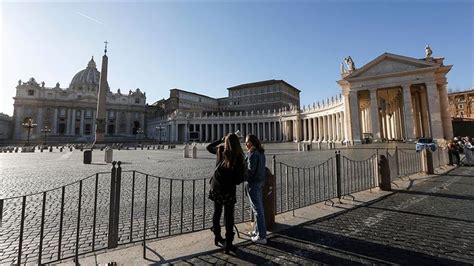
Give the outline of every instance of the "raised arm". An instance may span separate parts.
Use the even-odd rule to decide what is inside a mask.
[[[217,146],[222,143],[223,143],[223,140],[221,139],[219,140],[217,140],[213,142],[208,145],[207,145],[206,149],[211,153],[213,154],[217,154]]]

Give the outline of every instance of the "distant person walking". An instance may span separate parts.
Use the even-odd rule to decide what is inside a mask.
[[[231,251],[235,251],[236,247],[232,244],[234,237],[234,209],[236,201],[236,185],[242,183],[246,169],[245,161],[243,151],[238,138],[236,134],[230,133],[222,140],[218,140],[208,145],[207,149],[209,152],[217,155],[217,161],[215,170],[210,182],[210,186],[209,197],[214,203],[213,225],[211,229],[215,236],[214,241],[216,246],[222,244],[227,254]],[[221,235],[221,230],[220,221],[222,213],[222,209],[224,209],[224,219],[226,232],[224,241]]]
[[[248,152],[247,157],[248,177],[246,186],[250,202],[256,221],[256,226],[253,232],[251,232],[251,239],[254,243],[265,244],[267,243],[266,238],[266,227],[263,203],[263,194],[262,192],[266,177],[266,170],[265,172],[266,163],[265,152],[258,138],[254,135],[248,135],[245,142]]]

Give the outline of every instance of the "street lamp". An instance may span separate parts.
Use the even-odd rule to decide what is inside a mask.
[[[137,133],[139,137],[139,143],[141,146],[141,141],[142,135],[144,132],[141,128],[138,128]]]
[[[162,143],[161,142],[161,131],[165,129],[165,128],[160,125],[162,125],[160,122],[159,126],[156,127],[156,129],[158,132],[158,144]]]
[[[27,146],[31,145],[30,144],[30,135],[31,129],[36,127],[37,125],[35,122],[34,124],[32,118],[29,118],[27,122],[22,123],[22,125],[23,127],[28,129]]]
[[[46,138],[47,134],[51,132],[51,128],[50,128],[46,125],[45,124],[44,128],[40,129],[42,130],[40,131],[44,133],[44,141],[43,145],[46,145]]]

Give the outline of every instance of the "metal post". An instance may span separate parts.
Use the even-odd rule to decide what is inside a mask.
[[[272,157],[272,172],[275,177],[275,185],[276,183],[276,157],[274,154]],[[273,193],[275,194],[274,199],[275,213],[276,215],[276,185],[273,189]],[[280,174],[281,176],[281,173]]]
[[[396,176],[398,177],[400,176],[399,171],[399,159],[398,155],[399,155],[398,147],[396,145],[395,149],[395,153],[396,165]]]
[[[340,151],[336,151],[335,156],[336,154],[336,173],[337,191],[337,196],[339,200],[340,203],[341,201],[342,194],[341,187],[341,172],[340,165],[341,167],[340,158]]]
[[[23,196],[22,203],[21,217],[20,230],[19,242],[18,251],[18,259],[17,264],[20,265],[21,265],[22,246],[23,242],[24,224],[25,216],[26,200],[26,196]]]
[[[41,265],[42,252],[43,246],[44,226],[45,215],[46,203],[46,192],[43,192],[42,210],[41,215],[40,235],[39,251],[38,258],[38,265]]]
[[[146,176],[145,190],[145,194],[144,219],[143,224],[144,222],[143,235],[143,257],[145,260],[146,256],[146,237],[147,217],[147,213],[148,193],[148,173]]]
[[[108,248],[115,248],[117,245],[117,241],[115,232],[115,197],[116,191],[115,187],[116,179],[116,161],[112,161],[111,177],[110,194],[109,213],[109,217],[108,244]]]

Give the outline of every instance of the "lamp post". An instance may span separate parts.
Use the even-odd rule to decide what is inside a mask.
[[[164,128],[160,125],[162,125],[160,122],[159,126],[156,127],[156,129],[158,133],[158,144],[162,143],[161,142],[161,132]]]
[[[139,144],[141,145],[142,134],[145,132],[140,128],[138,128],[137,133],[139,137]]]
[[[40,129],[42,130],[40,131],[44,133],[44,141],[43,145],[46,145],[46,138],[47,134],[51,132],[51,128],[50,128],[46,125],[45,124],[44,128]]]
[[[27,146],[31,145],[30,144],[30,135],[31,129],[36,127],[37,125],[35,122],[34,124],[32,118],[29,118],[27,122],[22,123],[22,125],[23,127],[28,129]]]

